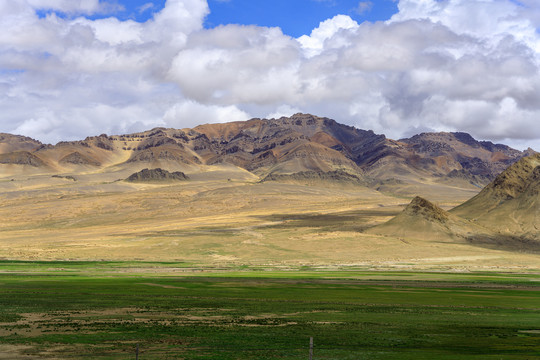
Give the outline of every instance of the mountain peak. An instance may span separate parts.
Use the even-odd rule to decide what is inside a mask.
[[[462,242],[470,227],[470,223],[459,218],[447,212],[431,202],[417,195],[402,212],[387,222],[376,226],[368,230],[367,233],[382,235],[388,235],[404,237],[416,241],[428,238],[435,238],[440,241]]]
[[[8,134],[6,133],[0,133],[0,153],[5,153],[17,151],[32,151],[38,148],[43,144],[39,141],[29,137],[25,136]]]
[[[417,195],[409,204],[404,210],[404,214],[415,217],[418,216],[423,218],[427,220],[434,221],[443,222],[448,219],[448,214],[447,212],[431,202]]]
[[[499,175],[477,195],[463,204],[451,210],[451,213],[467,219],[473,219],[479,224],[502,233],[506,233],[513,237],[517,234],[528,241],[532,240],[535,246],[539,247],[540,233],[540,217],[538,213],[540,206],[540,154],[536,153],[521,159],[509,167]]]
[[[536,153],[536,154],[522,158],[497,176],[493,182],[486,187],[485,191],[490,193],[495,198],[502,201],[515,198],[524,192],[529,185],[531,176],[533,175],[536,168],[540,166],[540,153]]]
[[[540,172],[540,152],[536,154],[524,157],[510,166],[500,174],[477,195],[463,204],[452,210],[452,212],[465,217],[476,217],[480,214],[487,213],[507,202],[519,199],[527,202],[531,201],[537,204],[539,200],[529,199],[522,199],[523,195],[528,192],[537,197],[539,184],[538,175]]]

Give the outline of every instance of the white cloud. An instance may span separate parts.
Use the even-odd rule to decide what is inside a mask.
[[[537,2],[533,5],[529,5],[535,10],[528,14],[526,9],[518,5],[515,1],[507,0],[401,0],[398,5],[399,13],[393,16],[391,21],[401,21],[413,19],[428,19],[433,22],[442,24],[458,34],[467,34],[495,44],[505,37],[512,36],[517,40],[525,42],[530,46],[539,50],[538,34],[529,17],[540,9]]]
[[[283,35],[278,28],[260,28],[253,26],[242,26],[230,25],[198,33],[192,35],[185,48],[178,53],[169,72],[169,78],[179,84],[186,96],[203,103],[229,104],[254,103],[264,104],[281,102],[284,97],[294,97],[300,85],[297,75],[300,51],[297,42]]]
[[[124,43],[132,43],[141,44],[145,41],[143,39],[145,27],[133,20],[121,21],[111,16],[110,18],[100,19],[92,21],[82,18],[80,18],[74,21],[73,25],[79,24],[92,30],[93,34],[91,35],[97,40],[108,44],[114,46],[120,45]]]
[[[82,138],[90,134],[136,131],[157,126],[189,127],[202,122],[218,122],[268,116],[279,117],[300,111],[309,112],[397,138],[424,130],[467,131],[477,138],[503,141],[520,148],[533,145],[540,151],[540,65],[539,6],[536,1],[483,0],[399,0],[399,12],[388,22],[358,24],[348,16],[340,15],[322,22],[311,34],[295,39],[283,34],[279,28],[231,25],[206,30],[201,26],[209,10],[206,0],[168,0],[164,9],[144,23],[114,18],[91,20],[76,15],[104,11],[105,2],[87,1],[0,0],[0,105],[2,109],[0,131],[21,133],[47,141]],[[54,11],[62,11],[74,15],[66,19],[52,13],[41,19],[34,11],[46,5]]]
[[[301,113],[302,111],[301,109],[294,107],[291,106],[287,104],[285,104],[278,107],[275,112],[273,112],[265,116],[265,118],[271,119],[272,118],[278,119],[282,117],[289,117],[297,113]]]
[[[166,111],[164,116],[164,120],[167,126],[179,128],[190,127],[195,127],[196,125],[208,123],[221,123],[233,121],[242,121],[250,118],[249,114],[232,105],[228,106],[204,105],[191,100],[187,100],[176,104]]]
[[[305,52],[306,56],[310,57],[321,54],[327,46],[333,46],[333,44],[326,44],[325,42],[330,39],[334,40],[335,35],[342,30],[349,30],[358,28],[358,24],[348,16],[344,15],[338,15],[330,19],[326,20],[320,23],[319,27],[313,30],[309,36],[304,35],[297,39],[301,44]]]
[[[35,111],[36,117],[25,120],[14,129],[14,133],[24,134],[36,138],[44,138],[53,143],[64,140],[77,140],[89,136],[103,133],[112,134],[121,134],[129,132],[147,130],[153,127],[164,124],[164,122],[148,121],[157,115],[142,106],[134,104],[123,107],[100,104],[87,104],[77,107],[72,107],[61,111],[57,108],[53,109],[42,107]]]
[[[208,11],[207,2],[195,0],[169,0],[163,10],[152,19],[143,24],[132,21],[121,21],[113,17],[99,20],[89,20],[85,18],[65,19],[52,14],[40,19],[34,11],[41,3],[19,2],[18,7],[12,1],[0,0],[0,15],[4,20],[0,24],[0,84],[4,90],[0,96],[0,104],[3,110],[0,131],[21,133],[51,142],[67,139],[83,138],[91,134],[119,132],[131,129],[142,130],[141,126],[153,127],[157,124],[164,124],[163,118],[165,111],[181,98],[180,89],[164,79],[175,54],[184,46],[189,34],[202,28],[202,22]],[[48,2],[49,7],[59,11],[69,11],[67,3],[57,2]],[[96,12],[103,3],[93,3]],[[89,13],[91,3],[87,3]]]

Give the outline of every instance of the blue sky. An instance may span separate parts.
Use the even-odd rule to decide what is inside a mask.
[[[209,4],[211,12],[205,23],[206,27],[229,24],[245,24],[272,27],[280,27],[285,34],[295,37],[310,33],[320,22],[339,14],[348,15],[358,22],[388,20],[397,10],[397,3],[391,0],[366,1],[360,2],[356,0],[276,0],[232,0],[228,1],[210,0]]]

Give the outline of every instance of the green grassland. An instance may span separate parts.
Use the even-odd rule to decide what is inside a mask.
[[[2,261],[0,265],[0,359],[134,359],[137,343],[140,350],[139,359],[308,359],[309,338],[314,337],[316,359],[540,359],[540,275],[533,273],[461,273],[378,271],[360,268],[310,268],[306,267],[279,269],[262,267],[198,268],[186,263],[122,262],[22,262]]]

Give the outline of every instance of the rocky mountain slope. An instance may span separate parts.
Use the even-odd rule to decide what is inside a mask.
[[[12,152],[23,151],[32,151],[40,147],[42,143],[36,140],[23,136],[0,133],[0,154],[4,154]]]
[[[417,195],[402,212],[388,222],[371,229],[367,232],[369,233],[402,237],[403,239],[412,238],[418,239],[425,238],[440,241],[465,242],[468,236],[473,233],[486,235],[489,231],[468,221],[446,211],[429,201]]]
[[[383,235],[401,236],[405,238],[418,238],[427,237],[442,240],[461,241],[465,240],[471,243],[483,246],[529,252],[540,252],[540,153],[522,158],[510,166],[500,174],[476,196],[448,212],[424,199],[417,197],[398,215],[386,223],[370,229],[368,233]]]
[[[523,158],[509,167],[499,175],[477,195],[460,206],[452,210],[453,213],[464,218],[473,220],[477,223],[493,229],[501,233],[521,236],[525,238],[540,241],[540,153]]]
[[[297,114],[289,118],[271,119],[256,119],[240,122],[201,125],[191,129],[173,129],[157,128],[146,132],[122,135],[89,137],[82,141],[62,142],[52,146],[24,137],[0,133],[0,170],[7,175],[18,172],[67,173],[126,170],[132,172],[147,168],[161,168],[171,171],[208,171],[214,165],[229,164],[250,172],[262,178],[272,175],[290,175],[304,172],[325,173],[339,171],[364,179],[368,178],[372,181],[386,181],[390,179],[415,181],[420,178],[430,178],[436,181],[461,180],[483,185],[492,179],[507,166],[527,154],[503,145],[477,141],[464,133],[443,133],[421,134],[408,139],[396,141],[388,139],[383,135],[341,124],[331,119],[305,114]]]
[[[518,159],[522,157],[524,153],[504,145],[484,141],[479,142],[466,133],[424,133],[400,141],[408,145],[414,153],[424,160],[425,167],[433,172],[453,177],[462,176],[468,176],[473,179],[492,179]]]

